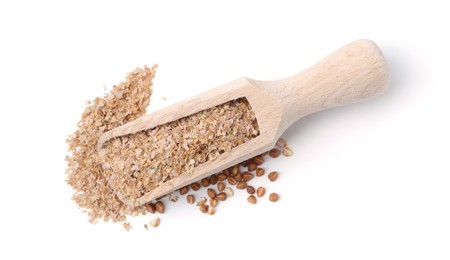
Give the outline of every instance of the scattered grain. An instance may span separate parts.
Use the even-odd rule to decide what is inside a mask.
[[[237,183],[236,179],[233,177],[228,177],[228,179],[227,180],[230,185],[236,185]]]
[[[234,192],[232,188],[228,187],[224,189],[224,191],[227,196],[227,198],[232,197],[234,196]]]
[[[191,184],[191,187],[193,191],[198,191],[201,187],[201,185],[197,182],[195,182]]]
[[[250,162],[247,166],[248,171],[252,171],[256,170],[257,166],[256,163],[252,162]]]
[[[250,160],[246,160],[244,161],[239,164],[243,167],[247,167],[250,162]]]
[[[268,179],[272,182],[273,182],[277,180],[279,175],[278,172],[274,171],[270,173],[269,172]]]
[[[207,213],[209,208],[209,206],[207,205],[201,205],[199,208],[199,210],[203,213]]]
[[[257,200],[255,196],[254,195],[250,195],[247,199],[248,202],[252,204],[256,204]]]
[[[236,165],[232,167],[231,168],[231,173],[234,177],[235,176],[241,171],[239,171],[239,167],[240,166]]]
[[[239,189],[245,189],[247,187],[247,183],[243,181],[241,181],[237,183],[236,188]]]
[[[283,155],[287,157],[289,157],[293,155],[293,151],[288,147],[286,147],[282,152]]]
[[[226,184],[222,182],[219,182],[217,185],[218,192],[219,190],[220,192],[224,190],[226,186]]]
[[[255,192],[255,188],[252,186],[247,186],[246,191],[250,194],[254,194]]]
[[[214,198],[210,198],[209,203],[211,207],[216,207],[218,204],[218,200]]]
[[[187,196],[186,199],[189,204],[194,204],[195,202],[195,196],[191,194]]]
[[[214,174],[210,176],[209,179],[209,183],[212,185],[216,185],[218,181],[218,179],[217,175]]]
[[[265,170],[262,168],[257,168],[255,173],[257,177],[260,177],[264,175],[265,174]]]
[[[208,207],[207,212],[209,215],[214,215],[215,213],[215,209],[212,207]]]
[[[261,165],[264,163],[264,159],[263,156],[259,155],[255,157],[251,160],[258,166]]]
[[[207,202],[207,198],[203,197],[202,196],[198,202],[197,201],[197,206],[202,206]]]
[[[242,172],[242,180],[246,182],[247,182],[253,179],[254,177],[254,175],[253,174],[248,172],[244,172],[243,174]]]
[[[156,211],[162,214],[165,212],[165,206],[162,201],[157,201],[155,204]]]
[[[256,193],[258,197],[261,197],[265,195],[265,188],[263,187],[258,187]]]
[[[227,194],[225,192],[221,192],[217,194],[215,198],[216,199],[220,201],[225,201],[227,198]]]
[[[154,214],[156,212],[156,208],[154,203],[147,203],[145,206],[146,209],[149,213]]]
[[[287,143],[285,139],[281,138],[280,137],[276,143],[277,146],[281,148],[283,148],[287,147]]]
[[[173,196],[172,194],[169,198],[170,201],[173,202],[177,202],[178,200],[178,196]]]
[[[209,188],[207,191],[207,194],[209,198],[215,198],[216,194],[216,191],[213,189]]]
[[[269,156],[272,158],[276,158],[280,156],[280,150],[279,150],[275,148],[273,150],[272,148],[269,152]]]
[[[226,180],[228,176],[226,174],[222,173],[218,174],[218,181],[222,182]]]
[[[184,195],[188,193],[189,191],[189,186],[186,186],[182,187],[179,191],[180,195]]]
[[[201,186],[206,187],[208,187],[210,185],[209,180],[208,178],[203,178],[200,183],[201,183]]]
[[[269,199],[271,202],[275,202],[279,200],[279,195],[276,193],[272,193],[269,195]]]

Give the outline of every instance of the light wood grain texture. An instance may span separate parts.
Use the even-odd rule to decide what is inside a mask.
[[[268,150],[272,148],[279,137],[292,123],[309,114],[331,108],[364,100],[380,94],[388,88],[389,84],[388,70],[383,55],[375,43],[369,40],[357,40],[339,49],[308,69],[293,76],[282,80],[268,81],[260,81],[247,78],[240,78],[138,119],[103,134],[99,140],[99,148],[110,138],[138,132],[188,116],[197,112],[244,96],[249,102],[256,116],[260,131],[259,136],[221,155],[214,160],[201,164],[195,168],[192,173],[185,173],[163,184],[139,198],[131,201],[120,198],[131,207],[138,206],[224,169]]]

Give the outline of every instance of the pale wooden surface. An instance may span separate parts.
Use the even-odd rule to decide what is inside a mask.
[[[192,173],[185,173],[163,184],[134,201],[122,199],[130,207],[140,205],[187,185],[268,150],[272,148],[279,137],[292,123],[309,114],[326,109],[360,101],[379,95],[389,87],[389,81],[388,70],[383,56],[376,44],[368,40],[359,40],[348,44],[306,70],[287,79],[272,81],[261,81],[244,78],[238,79],[195,96],[141,118],[105,133],[99,138],[99,148],[106,141],[111,138],[137,132],[164,124],[231,100],[243,97],[247,98],[256,116],[260,130],[260,135],[244,144],[224,153],[214,160],[207,162],[196,167]]]

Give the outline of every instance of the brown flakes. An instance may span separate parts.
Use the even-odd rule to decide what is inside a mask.
[[[192,173],[195,167],[208,161],[216,158],[222,154],[250,140],[259,135],[259,129],[254,112],[245,98],[239,98],[163,125],[136,133],[111,139],[106,142],[101,152],[101,158],[105,168],[104,174],[108,181],[109,186],[122,198],[128,200],[134,200],[149,192],[163,183],[172,179],[184,173]],[[201,180],[201,185],[205,187],[216,184],[219,179],[215,174]],[[232,172],[239,171],[238,167],[233,167]]]
[[[123,228],[127,231],[130,231],[132,227],[130,223],[129,222],[125,222],[122,224]]]
[[[126,80],[117,85],[103,97],[98,97],[87,105],[78,124],[78,129],[67,138],[68,149],[66,177],[66,182],[73,187],[74,193],[72,197],[75,202],[88,213],[91,222],[96,222],[97,219],[112,220],[116,222],[125,222],[127,213],[125,205],[117,197],[108,184],[108,180],[105,176],[103,167],[97,149],[98,138],[103,133],[133,120],[145,114],[152,92],[151,88],[156,66],[152,68],[139,68],[128,74]],[[126,163],[118,162],[115,167],[125,167]],[[112,146],[122,145],[119,141],[111,142]],[[124,227],[129,230],[128,223],[124,223]]]
[[[160,224],[160,218],[157,217],[150,222],[150,226],[155,227],[155,228],[159,226]]]

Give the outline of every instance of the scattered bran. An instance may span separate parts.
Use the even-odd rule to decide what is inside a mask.
[[[137,69],[128,74],[125,81],[113,87],[111,91],[103,97],[99,97],[88,103],[84,111],[78,124],[78,128],[66,141],[69,147],[66,159],[68,166],[66,170],[67,179],[66,182],[73,187],[74,191],[73,198],[80,208],[86,209],[90,218],[90,222],[96,222],[97,219],[112,220],[115,222],[126,222],[126,214],[132,214],[132,212],[127,212],[126,206],[119,200],[109,186],[107,180],[104,176],[104,170],[97,151],[97,144],[99,137],[102,133],[117,127],[135,119],[145,114],[152,92],[151,86],[155,73],[156,65],[151,68],[146,67]]]

